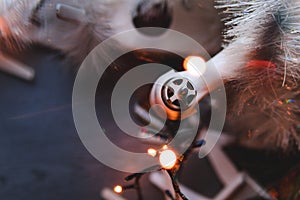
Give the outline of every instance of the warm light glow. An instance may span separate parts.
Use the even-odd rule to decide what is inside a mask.
[[[7,34],[11,33],[10,32],[10,30],[5,19],[4,18],[0,16],[0,34],[2,31],[2,35],[7,36]]]
[[[166,146],[165,144],[162,148],[163,150],[167,150],[168,148],[167,144]]]
[[[122,186],[118,185],[114,187],[114,192],[120,194],[118,193],[122,193],[123,189]]]
[[[157,151],[155,149],[150,148],[150,150],[149,148],[147,152],[149,153],[147,154],[151,156],[154,157],[157,155]]]
[[[165,169],[171,169],[175,166],[177,159],[177,157],[174,151],[170,150],[166,150],[162,151],[159,157],[159,159],[161,166]]]
[[[183,65],[184,69],[190,73],[191,75],[196,76],[202,76],[206,70],[206,63],[204,59],[198,56],[188,56],[184,61]]]

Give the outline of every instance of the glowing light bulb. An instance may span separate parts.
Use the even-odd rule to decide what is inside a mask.
[[[118,185],[114,187],[114,192],[119,194],[122,193],[123,189],[122,186]]]
[[[159,159],[161,166],[165,169],[172,169],[175,165],[177,161],[177,157],[174,151],[170,150],[166,150],[162,151],[159,157]]]
[[[150,150],[149,148],[147,152],[148,154],[149,155],[153,157],[155,157],[157,155],[157,151],[154,149],[150,148]]]
[[[204,59],[198,56],[188,56],[184,61],[183,66],[185,70],[189,72],[192,76],[199,76],[203,75],[207,68],[206,63]]]

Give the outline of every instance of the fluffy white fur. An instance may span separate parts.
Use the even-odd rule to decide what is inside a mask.
[[[0,38],[3,47],[8,48],[21,48],[30,43],[38,43],[58,49],[67,54],[74,59],[81,61],[90,50],[106,38],[111,35],[109,23],[110,16],[113,15],[113,11],[107,9],[114,6],[118,1],[94,0],[87,1],[85,0],[45,0],[44,2],[41,0],[4,0],[0,2],[0,29],[1,33]],[[56,15],[56,7],[57,3],[62,3],[84,10],[85,16],[80,23],[59,19]],[[31,21],[33,16],[38,23],[38,24]]]
[[[300,0],[236,0],[232,1],[222,0],[217,0],[218,7],[223,13],[224,21],[227,28],[225,39],[228,44],[238,40],[241,43],[237,46],[232,46],[232,54],[238,55],[246,51],[246,55],[238,73],[231,77],[231,81],[227,85],[229,89],[228,95],[229,105],[228,119],[232,126],[232,131],[239,136],[240,141],[245,145],[257,148],[272,149],[276,149],[281,148],[285,150],[300,149],[300,88],[298,84],[300,83],[300,47],[299,43],[300,39]],[[248,61],[261,60],[272,62],[276,67],[260,66],[256,66],[246,67]]]

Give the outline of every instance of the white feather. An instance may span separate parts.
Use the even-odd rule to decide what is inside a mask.
[[[225,37],[227,44],[237,40],[240,42],[238,46],[231,45],[232,53],[237,56],[243,53],[245,62],[241,63],[239,72],[230,77],[233,81],[228,84],[229,111],[228,119],[233,126],[232,131],[237,134],[241,143],[255,148],[292,150],[295,146],[300,150],[300,89],[299,85],[300,79],[300,68],[299,64],[300,52],[300,0],[236,0],[232,1],[222,0],[215,0],[221,5],[216,6],[225,13],[224,22],[227,27],[227,31]],[[276,67],[261,66],[247,67],[246,63],[255,60],[263,60],[274,64]],[[244,52],[248,51],[245,57]]]

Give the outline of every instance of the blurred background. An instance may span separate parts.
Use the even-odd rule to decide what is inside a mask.
[[[101,199],[100,192],[105,187],[113,188],[113,186],[121,183],[128,174],[117,171],[105,166],[91,156],[81,142],[77,134],[73,120],[72,111],[72,91],[78,65],[67,61],[61,52],[45,45],[34,45],[19,52],[8,50],[5,53],[15,59],[35,69],[36,77],[32,82],[27,82],[4,73],[0,73],[0,199],[9,200],[29,199],[46,200],[53,199],[57,200],[68,199],[76,200],[89,199]],[[177,70],[182,70],[182,58],[167,52],[159,52],[151,50],[134,51],[119,58],[106,71],[100,82],[96,97],[96,108],[99,120],[105,129],[108,136],[113,142],[122,148],[143,153],[147,146],[123,133],[118,129],[113,121],[109,105],[111,92],[115,83],[122,75],[135,66],[146,63],[157,62],[165,64]],[[223,26],[212,1],[198,0],[191,1],[183,0],[180,8],[174,7],[172,22],[168,26],[168,17],[165,17],[165,21],[159,19],[159,26],[174,27],[184,32],[199,42],[212,56],[221,50],[222,32]],[[267,188],[272,188],[274,184],[280,182],[285,175],[299,163],[299,155],[288,156],[274,153],[248,149],[235,145],[226,148],[225,151],[239,169],[245,171],[259,183]],[[179,179],[182,183],[196,191],[211,198],[221,190],[222,185],[207,159],[198,159],[197,155],[192,155],[188,160]],[[147,174],[142,180],[142,191],[145,200],[163,199],[163,193],[150,183]],[[142,27],[149,22],[144,20],[144,13],[140,12],[132,18],[134,26]],[[122,195],[130,200],[137,199],[135,191],[127,191]],[[142,104],[147,98],[146,89],[135,97],[142,97],[136,101]],[[204,117],[209,115],[209,104],[204,102],[202,105]],[[118,22],[122,24],[120,13],[115,14],[120,17]],[[119,31],[125,30],[127,27],[120,27]]]

